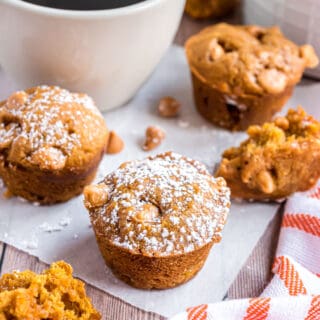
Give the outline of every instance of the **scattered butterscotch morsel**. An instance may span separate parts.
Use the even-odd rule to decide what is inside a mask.
[[[159,114],[163,117],[176,117],[181,107],[181,105],[179,101],[172,97],[168,96],[163,98],[159,101],[158,108],[158,110]]]
[[[148,151],[152,150],[160,145],[162,141],[165,137],[165,132],[160,128],[156,126],[149,126],[146,130],[146,139],[143,146],[143,150]]]
[[[120,136],[114,131],[111,131],[109,135],[107,148],[106,149],[106,153],[109,154],[115,154],[119,153],[123,150],[124,146],[124,143]]]

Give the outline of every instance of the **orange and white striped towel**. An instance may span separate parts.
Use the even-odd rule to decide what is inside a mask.
[[[233,300],[212,304],[205,304],[188,309],[184,312],[175,316],[170,320],[270,320],[301,320],[320,320],[320,180],[316,187],[307,192],[295,194],[289,198],[286,204],[275,261],[272,270],[274,274],[273,278],[260,297],[256,298],[237,300]]]

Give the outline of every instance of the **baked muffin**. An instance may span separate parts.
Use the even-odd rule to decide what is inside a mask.
[[[18,319],[29,320],[65,319],[72,320],[96,320],[101,319],[100,314],[95,310],[85,292],[84,284],[80,281],[72,277],[72,267],[63,261],[51,264],[50,268],[39,275],[31,271],[17,272],[3,275],[0,279],[0,320]]]
[[[237,0],[187,0],[185,8],[186,13],[192,17],[198,19],[208,18],[213,17],[221,17],[229,13],[236,6],[239,1]]]
[[[89,211],[91,220],[99,247],[106,263],[120,279],[135,287],[149,289],[153,288],[160,289],[174,287],[187,281],[197,273],[203,265],[213,244],[220,241],[222,231],[230,205],[229,198],[229,191],[223,178],[213,178],[207,171],[203,165],[198,162],[171,152],[167,152],[141,161],[131,161],[124,163],[115,171],[107,176],[100,184],[86,187],[84,192],[85,200],[85,205]]]
[[[260,200],[273,200],[282,199],[297,191],[304,191],[314,186],[317,181],[320,177],[320,123],[299,107],[297,110],[289,110],[288,114],[284,117],[278,117],[271,123],[266,123],[262,126],[250,126],[247,132],[250,137],[242,143],[239,147],[231,148],[225,151],[220,165],[216,173],[217,176],[221,176],[225,178],[229,187],[230,187],[232,196],[236,198]]]
[[[291,95],[294,87],[301,77],[306,67],[315,67],[318,63],[318,59],[312,47],[308,45],[299,47],[284,37],[278,27],[265,28],[254,26],[234,26],[222,23],[207,28],[189,39],[185,46],[192,76],[195,101],[196,106],[201,115],[214,124],[232,130],[243,130],[253,124],[261,124],[270,120],[275,113],[281,109]]]
[[[71,93],[58,87],[41,86],[12,94],[6,101],[0,103],[0,175],[11,194],[43,204],[48,204],[65,201],[81,193],[85,185],[89,184],[93,179],[107,143],[108,133],[103,117],[95,106],[91,98],[84,94]]]

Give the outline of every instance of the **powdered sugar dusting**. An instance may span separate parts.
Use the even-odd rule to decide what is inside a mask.
[[[229,198],[230,194],[225,182],[221,177],[216,179],[209,174],[204,166],[200,163],[174,153],[169,152],[140,161],[133,161],[123,164],[115,171],[107,176],[104,181],[105,186],[108,190],[109,196],[108,202],[103,206],[91,211],[91,219],[94,225],[102,225],[106,236],[116,245],[135,252],[142,252],[147,255],[158,255],[163,256],[188,252],[211,242],[213,238],[219,238],[222,229],[230,206]]]
[[[70,93],[69,91],[56,87],[41,86],[30,90],[17,92],[7,99],[6,103],[0,106],[0,150],[18,147],[23,154],[23,158],[28,161],[36,163],[43,162],[48,162],[53,169],[59,169],[64,166],[66,157],[70,154],[74,147],[81,145],[81,133],[79,133],[79,128],[84,131],[86,130],[86,121],[95,123],[99,127],[102,117],[91,98],[84,94]],[[10,156],[16,156],[12,151]]]

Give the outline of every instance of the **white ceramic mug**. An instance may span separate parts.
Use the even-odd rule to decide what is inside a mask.
[[[80,11],[56,9],[32,4],[19,0],[0,0],[0,64],[4,69],[22,89],[42,84],[58,85],[74,91],[87,93],[93,97],[101,110],[106,110],[122,105],[132,97],[152,72],[171,43],[178,27],[186,0],[146,0],[130,6],[110,10]]]

